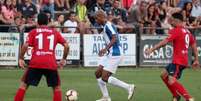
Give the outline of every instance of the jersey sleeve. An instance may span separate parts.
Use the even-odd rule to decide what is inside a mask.
[[[33,46],[34,44],[34,35],[35,31],[33,30],[30,32],[29,32],[27,37],[26,38],[25,44],[26,42],[29,46]]]
[[[178,35],[179,32],[173,29],[174,30],[171,30],[168,32],[169,36],[168,35],[167,39],[169,42],[172,41],[177,38],[179,34]]]
[[[191,33],[190,36],[190,43],[188,44],[193,45],[195,42],[195,38]]]
[[[57,42],[61,44],[67,43],[66,42],[66,40],[62,37],[61,33],[56,31],[57,35],[56,33],[57,37]]]
[[[115,26],[114,28],[112,24],[108,24],[108,28],[110,31],[112,35],[118,34],[117,33],[115,30]]]

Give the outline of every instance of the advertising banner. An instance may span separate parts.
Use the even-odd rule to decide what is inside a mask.
[[[84,35],[84,66],[98,66],[98,56],[99,50],[100,50],[105,47],[105,42],[103,36],[99,34],[92,34],[90,35]],[[121,34],[119,35],[120,43],[122,48],[123,54],[124,57],[122,62],[121,62],[120,66],[135,66],[136,64],[136,35],[134,34]]]
[[[171,44],[169,44],[157,50],[156,50],[148,56],[148,55],[145,54],[145,50],[148,48],[151,48],[156,44],[168,36],[141,36],[140,47],[140,54],[139,52],[140,56],[139,55],[140,59],[140,66],[162,66],[167,65],[167,64],[172,62],[173,48]]]
[[[17,66],[18,64],[18,60],[19,50],[20,38],[19,33],[0,33],[0,65],[1,65]]]
[[[173,49],[172,44],[168,43],[166,46],[159,48],[161,49],[156,50],[148,56],[145,54],[145,50],[148,48],[151,48],[159,42],[163,40],[163,39],[167,37],[168,36],[141,36],[140,49],[140,66],[164,66],[172,62],[173,53]],[[189,51],[188,56],[189,54],[188,61],[190,66],[192,62],[192,50],[193,49],[189,48]],[[201,42],[201,37],[197,37],[198,49],[199,53]],[[199,55],[200,57],[200,52]]]

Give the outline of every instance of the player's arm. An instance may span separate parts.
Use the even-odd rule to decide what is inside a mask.
[[[57,34],[57,39],[58,37],[57,43],[60,43],[64,48],[63,52],[63,56],[59,63],[59,68],[60,66],[61,70],[66,63],[66,59],[68,55],[69,51],[69,46],[67,41],[62,37],[61,33],[56,31],[55,33]]]
[[[67,57],[69,53],[69,46],[67,42],[66,41],[63,45],[64,49],[63,51],[64,55],[63,53],[63,58],[61,58],[65,60]]]
[[[179,37],[179,34],[175,32],[177,32],[177,30],[171,30],[167,33],[169,33],[169,36],[163,40],[161,41],[152,48],[150,49],[146,49],[145,53],[148,55],[152,53],[154,51],[164,46],[169,42],[173,41],[174,40],[178,37]]]
[[[34,37],[33,33],[34,35],[35,31],[31,31],[28,35],[26,41],[22,46],[21,51],[20,49],[20,53],[19,56],[20,54],[19,59],[19,66],[24,69],[25,67],[24,68],[25,63],[24,60],[24,56],[28,48],[28,46],[33,46],[33,41]]]
[[[100,50],[99,55],[99,56],[103,56],[113,45],[117,40],[117,37],[115,33],[114,35],[113,33],[112,38],[109,44],[107,44],[107,45],[104,49]]]
[[[69,51],[69,46],[67,42],[66,42],[62,44],[64,48],[63,52],[63,56],[61,60],[60,61],[59,65],[62,70],[63,67],[66,63],[66,59],[68,55]]]
[[[117,39],[116,35],[112,35],[112,38],[110,42],[106,47],[105,49],[108,50],[112,47],[117,40]]]
[[[146,54],[148,54],[148,55],[152,53],[154,51],[164,46],[169,42],[168,38],[165,39],[161,41],[152,48],[146,50]]]
[[[23,44],[23,45],[20,51],[19,62],[19,66],[24,69],[25,67],[24,68],[25,63],[24,60],[24,56],[28,48],[28,43],[27,43]]]

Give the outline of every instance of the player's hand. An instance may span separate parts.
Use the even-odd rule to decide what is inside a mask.
[[[145,54],[147,55],[150,55],[152,52],[152,50],[148,48],[145,50]]]
[[[98,55],[101,56],[103,56],[107,51],[105,48],[100,50]]]
[[[195,60],[192,65],[193,69],[198,69],[200,65],[199,66],[199,61],[197,60]]]
[[[63,68],[66,64],[66,60],[65,59],[61,59],[59,63],[59,64],[60,69],[64,69]]]
[[[25,69],[25,61],[23,59],[19,59],[19,66],[23,69]]]

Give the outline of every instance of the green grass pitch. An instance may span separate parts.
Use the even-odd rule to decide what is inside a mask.
[[[135,83],[137,87],[136,92],[136,93],[133,100],[132,98],[132,101],[171,101],[172,96],[170,94],[168,90],[162,82],[159,76],[160,74],[161,69],[157,68],[140,68],[136,69],[128,68],[120,68],[115,76],[116,77],[120,79],[129,83]],[[95,68],[81,68],[77,69],[67,68],[69,69],[60,70],[60,74],[62,82],[62,87],[63,95],[67,89],[74,89],[78,91],[79,93],[79,101],[94,101],[102,96],[98,88],[96,80],[94,76],[94,74]],[[23,70],[16,69],[12,70],[1,69],[0,72],[0,101],[13,101],[13,97],[19,85],[19,80],[23,74]],[[180,81],[181,81],[188,90],[194,97],[196,101],[201,101],[201,70],[196,71],[189,69],[185,69],[187,70],[184,70],[183,76]],[[43,78],[40,83],[38,87],[30,87],[27,92],[24,101],[52,101],[52,89],[47,87],[45,79]],[[122,89],[108,85],[110,95],[113,101],[127,101],[127,92]]]

